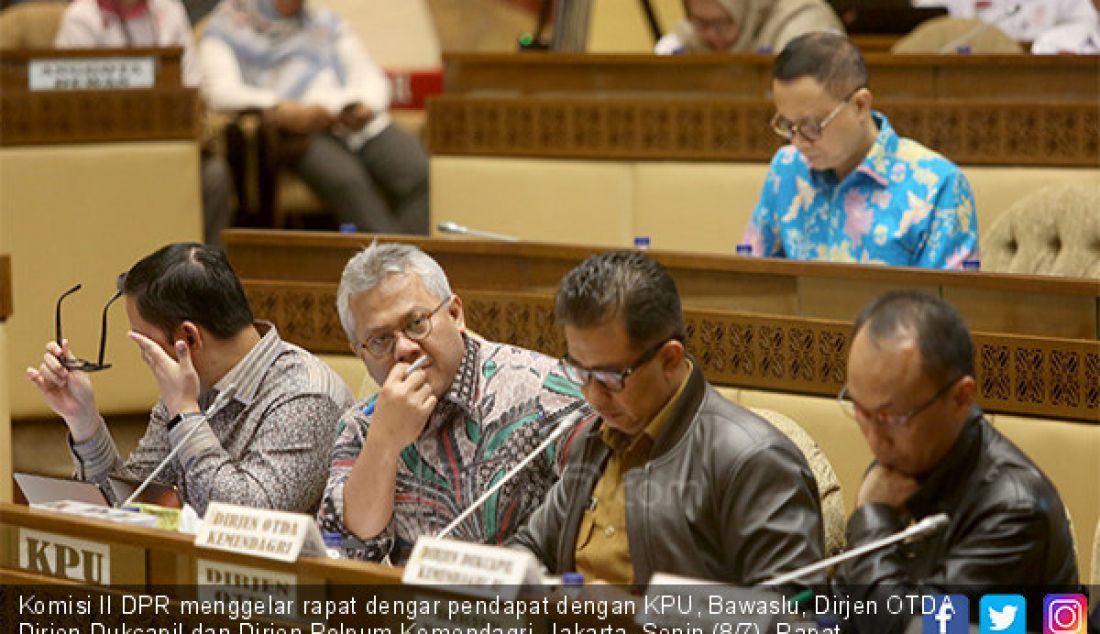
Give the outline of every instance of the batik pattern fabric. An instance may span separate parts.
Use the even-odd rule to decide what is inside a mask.
[[[759,200],[742,242],[751,245],[753,254],[794,259],[878,264],[960,270],[964,262],[979,258],[977,216],[969,182],[958,167],[946,158],[914,141],[899,137],[882,113],[872,113],[880,132],[866,157],[851,174],[839,183],[833,170],[811,170],[804,156],[791,144],[780,149],[774,156]]]
[[[345,550],[364,559],[379,560],[388,555],[393,563],[404,563],[419,535],[435,536],[540,444],[559,423],[581,409],[585,422],[593,418],[578,388],[561,373],[559,361],[539,353],[466,335],[464,356],[448,394],[436,406],[418,440],[404,449],[398,462],[393,515],[387,528],[373,539],[357,540],[359,548]],[[543,501],[546,493],[561,473],[573,436],[588,423],[582,422],[559,438],[454,530],[451,538],[487,544],[500,544],[511,535]],[[369,432],[377,394],[351,407],[339,423],[329,479],[318,517],[322,529],[351,536],[344,524],[344,487]]]

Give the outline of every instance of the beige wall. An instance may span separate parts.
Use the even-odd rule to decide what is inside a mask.
[[[64,333],[79,356],[94,358],[98,350],[100,311],[115,289],[116,277],[141,257],[170,242],[201,240],[201,207],[199,191],[199,155],[196,143],[182,141],[5,148],[0,151],[0,251],[11,254],[15,312],[7,323],[8,359],[3,371],[7,374],[11,415],[16,418],[51,415],[33,386],[25,379],[24,368],[40,363],[45,342],[54,337],[54,305],[61,292],[80,282],[85,287],[65,301],[63,317]],[[94,377],[98,405],[103,412],[147,410],[158,396],[152,379],[126,335],[128,326],[122,302],[111,308],[106,359],[115,366]]]
[[[13,448],[9,414],[9,401],[7,385],[7,326],[0,321],[0,502],[11,502],[11,484]]]
[[[439,67],[441,63],[439,42],[426,0],[318,0],[316,4],[331,9],[345,19],[360,37],[374,61],[384,69],[422,69]]]
[[[651,52],[655,43],[652,36],[639,2],[635,0],[592,0],[593,5],[589,31],[588,51],[596,53],[642,53]],[[682,0],[653,0],[652,4],[662,31],[667,33],[683,15]]]

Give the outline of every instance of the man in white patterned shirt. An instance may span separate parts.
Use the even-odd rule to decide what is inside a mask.
[[[202,515],[210,501],[302,512],[314,511],[323,491],[338,415],[353,402],[347,387],[326,365],[305,350],[281,340],[273,324],[255,321],[239,281],[222,252],[199,244],[179,243],[166,246],[138,262],[119,281],[134,339],[158,383],[160,399],[151,412],[148,429],[127,461],[123,462],[96,407],[91,381],[65,341],[48,343],[41,366],[26,371],[52,409],[66,421],[77,477],[104,485],[111,474],[145,478],[173,449],[179,446],[178,456],[168,463],[157,479],[178,486],[184,499]],[[203,412],[231,385],[236,389],[223,408],[207,417]]]

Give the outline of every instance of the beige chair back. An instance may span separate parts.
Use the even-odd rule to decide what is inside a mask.
[[[1100,522],[1098,522],[1093,541],[1093,551],[1091,565],[1091,575],[1087,583],[1094,585],[1100,584]]]
[[[965,51],[976,54],[1025,54],[1023,47],[995,25],[974,19],[951,18],[946,16],[927,20],[892,46],[889,52],[897,54],[955,54]]]
[[[36,0],[19,3],[0,11],[0,50],[53,48],[56,35],[63,15],[68,5],[67,1],[43,0]]]
[[[1094,183],[1080,184],[1062,184],[1045,187],[1021,199],[1002,214],[986,232],[981,241],[982,269],[995,272],[1050,275],[1100,279],[1100,179]]]
[[[773,410],[761,408],[749,408],[753,412],[766,420],[790,438],[806,458],[816,479],[820,498],[823,522],[825,554],[829,555],[839,552],[844,549],[846,520],[844,503],[840,484],[833,467],[814,439],[792,419]]]

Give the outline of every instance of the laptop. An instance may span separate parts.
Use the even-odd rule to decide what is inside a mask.
[[[163,507],[179,509],[183,507],[182,500],[176,487],[162,482],[151,481],[133,502],[159,505]],[[111,475],[108,479],[113,493],[120,504],[129,498],[141,483],[143,480],[122,477]]]
[[[17,491],[28,505],[45,504],[66,500],[76,501],[97,506],[110,507],[107,497],[96,483],[24,473],[14,473],[13,478],[17,486]]]

